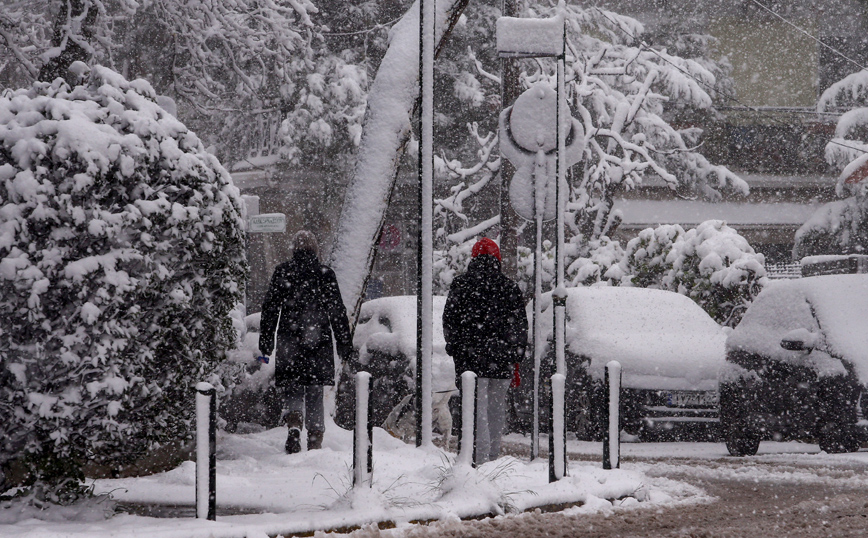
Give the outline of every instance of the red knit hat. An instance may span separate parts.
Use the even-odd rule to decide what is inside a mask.
[[[472,253],[472,257],[477,257],[478,255],[485,254],[494,256],[499,260],[501,260],[501,255],[500,250],[497,244],[489,238],[482,238],[473,246]]]

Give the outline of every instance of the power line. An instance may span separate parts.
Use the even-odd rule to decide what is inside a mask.
[[[828,49],[863,70],[868,69],[856,61],[850,58],[843,53],[827,44],[804,29],[798,26],[763,4],[756,0],[750,0],[755,4],[773,15],[788,25],[794,28],[824,47]]]
[[[384,23],[378,24],[370,28],[362,30],[349,32],[321,32],[321,35],[326,36],[346,36],[359,35],[374,32],[390,26],[397,22],[402,17],[398,17],[390,21]]]
[[[697,78],[692,74],[681,67],[674,63],[621,26],[598,7],[594,7],[600,14],[626,35],[641,44],[641,48],[652,53],[698,84],[740,105],[746,109],[765,117],[782,126],[790,128],[792,126],[782,121],[775,117],[764,112],[756,107],[743,103],[733,95],[715,88],[711,85]],[[841,143],[831,139],[828,143],[833,144],[855,151],[868,154],[868,150]]]

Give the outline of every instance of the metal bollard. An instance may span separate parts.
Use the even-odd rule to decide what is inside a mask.
[[[355,375],[356,394],[355,409],[355,424],[353,450],[353,487],[371,487],[372,483],[372,425],[370,419],[369,390],[371,374],[363,371]]]
[[[457,459],[457,463],[476,466],[476,442],[475,438],[476,428],[476,374],[471,371],[466,371],[461,374],[461,430],[459,440],[459,446]]]
[[[206,382],[201,382],[196,385],[196,440],[196,517],[216,521],[216,391],[213,385]]]
[[[565,385],[566,379],[563,374],[554,374],[551,378],[551,390],[552,394],[551,403],[551,428],[549,440],[549,482],[554,482],[563,478],[566,474],[565,425]]]
[[[607,423],[603,454],[603,469],[617,469],[620,465],[620,398],[621,376],[621,364],[616,361],[611,361],[606,365],[605,378],[605,384],[608,390]]]

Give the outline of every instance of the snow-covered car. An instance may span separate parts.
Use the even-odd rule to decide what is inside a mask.
[[[705,311],[689,298],[673,292],[651,289],[624,287],[582,287],[567,289],[565,350],[567,370],[567,430],[575,432],[579,439],[600,439],[603,429],[606,393],[603,383],[606,364],[614,359],[622,365],[621,417],[624,431],[643,439],[664,439],[687,434],[692,437],[713,438],[717,436],[718,416],[718,371],[723,364],[726,333]],[[513,395],[512,428],[527,432],[531,419],[532,369],[533,359],[527,358],[522,365],[522,385]],[[543,294],[543,333],[546,337],[542,375],[543,383],[553,374],[554,352],[551,343],[552,314],[550,294]],[[548,402],[543,402],[540,409],[548,409]]]
[[[396,406],[414,392],[416,365],[416,344],[417,297],[413,295],[384,297],[367,301],[362,305],[354,336],[353,344],[359,355],[359,365],[344,364],[339,378],[335,419],[338,425],[345,428],[351,428],[354,420],[354,369],[362,369],[372,374],[370,399],[371,403],[371,423],[380,427]],[[432,390],[435,405],[439,402],[448,403],[450,397],[456,393],[454,363],[446,353],[442,327],[442,315],[446,298],[442,296],[433,296]]]
[[[772,283],[758,295],[726,342],[726,365],[721,371],[721,422],[728,450],[733,456],[755,455],[762,439],[816,440],[825,452],[847,452],[857,450],[866,438],[865,421],[861,419],[868,405],[865,389],[868,385],[868,274],[847,274],[810,277]]]

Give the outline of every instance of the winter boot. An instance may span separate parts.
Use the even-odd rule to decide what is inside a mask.
[[[322,444],[324,431],[308,431],[308,438],[307,449],[309,450],[322,449]]]
[[[293,454],[301,451],[301,429],[303,421],[303,418],[301,414],[297,412],[293,412],[286,415],[286,422],[288,429],[288,435],[285,446],[285,450],[287,454]]]

